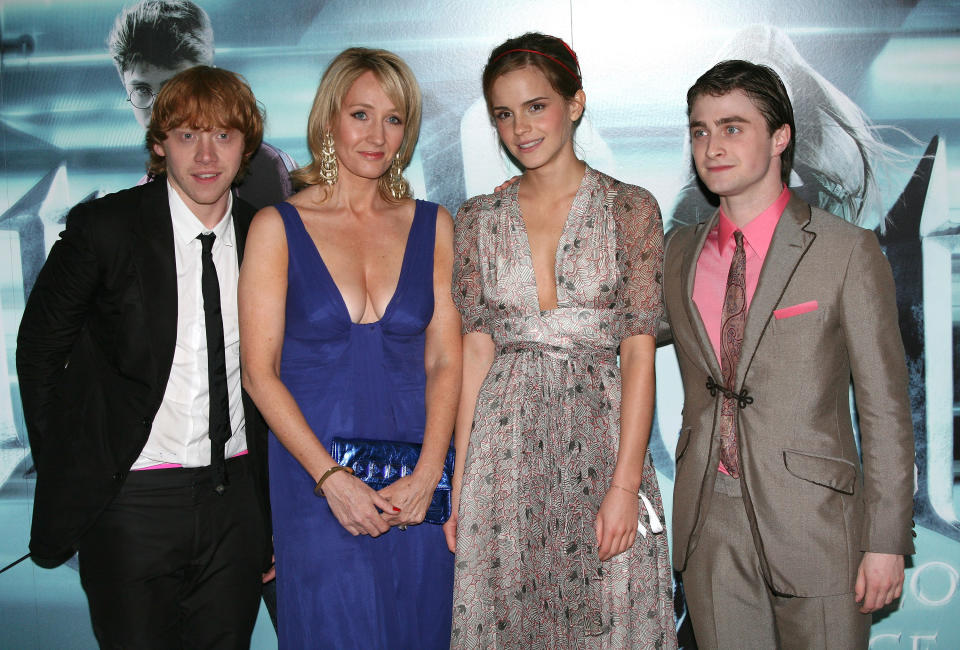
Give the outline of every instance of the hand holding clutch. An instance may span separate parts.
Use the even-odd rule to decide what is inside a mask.
[[[386,440],[354,439],[335,437],[332,441],[330,452],[334,460],[341,465],[352,468],[356,477],[375,490],[382,490],[402,478],[411,475],[418,461],[421,448],[420,444]],[[449,518],[451,510],[451,483],[455,452],[451,449],[448,453],[444,463],[443,472],[430,501],[423,519],[425,523],[442,524]],[[401,518],[405,520],[407,515],[402,512],[403,506],[397,504],[401,509]],[[408,487],[402,485],[396,491],[407,491]],[[381,508],[387,512],[393,511],[388,508]]]
[[[414,472],[397,480],[379,491],[380,495],[400,511],[384,511],[383,518],[392,526],[399,526],[416,525],[422,523],[434,496],[436,483],[429,479],[424,480],[421,473]]]
[[[380,515],[378,509],[391,509],[391,504],[377,492],[373,490],[347,472],[338,472],[329,476],[323,485],[324,496],[331,511],[341,525],[352,535],[369,535],[374,538],[390,530],[389,526]]]

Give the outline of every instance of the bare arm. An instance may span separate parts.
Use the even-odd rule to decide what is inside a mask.
[[[456,552],[456,541],[459,503],[465,464],[465,457],[469,444],[478,395],[483,382],[493,362],[495,354],[495,345],[490,335],[482,332],[471,332],[463,335],[463,362],[462,379],[459,402],[457,410],[454,439],[456,454],[455,470],[453,478],[453,513],[450,520],[443,526],[450,552]]]
[[[654,360],[655,356],[655,337],[648,335],[636,335],[623,340],[621,344],[620,359],[622,382],[619,451],[611,485],[598,513],[596,527],[600,560],[606,560],[630,548],[636,539],[639,504],[637,494],[641,486],[644,460],[647,452],[654,406],[655,384]]]
[[[663,313],[661,283],[663,252],[663,232],[659,208],[653,196],[639,188],[626,186],[615,197],[612,208],[617,220],[618,262],[622,283],[617,292],[616,308],[621,332],[620,359],[622,386],[619,450],[617,462],[611,483],[597,516],[596,527],[600,560],[606,560],[630,548],[636,539],[639,504],[637,494],[642,482],[643,468],[651,428],[655,393],[655,336]]]
[[[457,217],[454,235],[454,257],[452,290],[453,298],[460,315],[462,338],[462,377],[455,426],[455,442],[456,458],[452,489],[453,514],[443,528],[451,552],[455,552],[460,498],[466,455],[468,449],[478,394],[495,356],[495,346],[489,331],[488,316],[484,298],[483,261],[480,251],[479,241],[482,213],[476,210],[476,204],[469,200],[461,207]]]
[[[654,407],[655,385],[655,337],[647,335],[638,335],[626,339],[621,343],[620,360],[622,383],[621,414],[619,450],[613,483],[636,493],[641,486],[643,466],[649,440]]]
[[[329,469],[336,464],[309,426],[293,397],[280,379],[280,364],[285,324],[285,308],[287,288],[287,245],[282,219],[275,208],[267,207],[257,214],[248,233],[239,284],[239,317],[244,386],[278,439],[316,481]],[[365,534],[375,536],[389,529],[375,508],[388,509],[391,505],[374,491],[346,472],[336,472],[323,485],[329,506],[343,527],[354,535]]]
[[[444,461],[448,452],[453,429],[459,391],[461,371],[460,319],[451,297],[451,285],[453,258],[453,225],[451,215],[441,206],[438,212],[434,259],[434,311],[432,319],[426,330],[425,345],[425,357],[426,385],[425,389],[426,421],[421,456],[411,476],[400,479],[381,491],[381,495],[399,508],[401,512],[385,511],[384,516],[390,525],[417,524],[422,521],[442,473]]]

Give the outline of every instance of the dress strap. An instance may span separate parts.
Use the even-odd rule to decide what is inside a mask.
[[[306,232],[302,220],[296,207],[288,202],[284,201],[276,204],[273,206],[277,209],[286,225],[299,225],[299,228]]]
[[[274,205],[280,214],[284,224],[288,256],[288,283],[292,287],[305,282],[309,286],[318,282],[328,290],[334,302],[342,306],[344,319],[349,320],[349,314],[343,301],[342,296],[300,215],[296,207],[287,202],[281,202]]]
[[[280,214],[284,224],[287,241],[288,250],[294,247],[300,248],[309,242],[310,248],[316,248],[302,220],[296,207],[288,202],[281,202],[274,205]]]
[[[427,247],[427,250],[433,251],[435,245],[436,227],[437,216],[439,205],[435,203],[417,199],[416,203],[414,218],[409,236],[418,247]],[[432,254],[430,260],[432,267]]]
[[[405,258],[404,265],[409,265],[409,269],[403,269],[414,277],[419,278],[428,277],[432,283],[437,214],[439,207],[436,203],[420,200],[416,200],[416,204],[414,218],[409,232]]]

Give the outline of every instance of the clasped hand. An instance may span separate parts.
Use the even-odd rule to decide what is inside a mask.
[[[399,479],[379,492],[393,507],[383,512],[383,518],[390,526],[415,525],[422,523],[433,497],[438,481],[424,478],[415,471],[411,474]]]
[[[329,477],[323,485],[329,507],[340,524],[353,535],[368,535],[376,537],[388,531],[391,526],[415,525],[422,522],[433,496],[436,484],[419,475],[415,472],[378,491],[373,490],[359,479],[345,472],[339,472]]]

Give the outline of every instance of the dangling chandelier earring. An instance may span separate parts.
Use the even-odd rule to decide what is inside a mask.
[[[324,134],[320,151],[319,171],[324,184],[329,185],[335,185],[338,180],[338,164],[335,151],[334,140],[331,133],[328,132]]]
[[[408,182],[403,178],[402,173],[401,161],[399,152],[397,152],[391,165],[389,173],[388,184],[390,192],[394,199],[400,200],[408,196]]]

